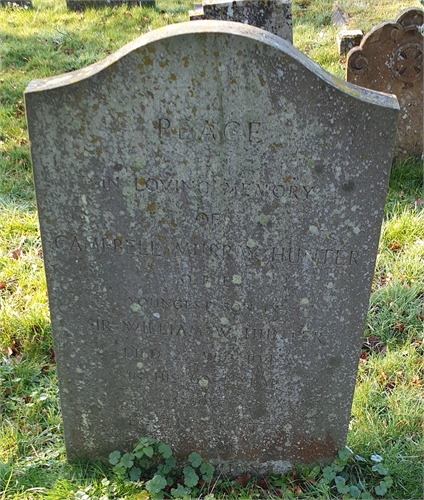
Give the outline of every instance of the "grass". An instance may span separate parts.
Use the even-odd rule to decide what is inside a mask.
[[[29,80],[62,73],[98,61],[141,34],[166,24],[188,20],[187,12],[193,5],[183,0],[159,0],[156,8],[90,9],[83,13],[67,12],[64,0],[33,0],[33,10],[10,7],[0,9],[0,385],[0,499],[85,499],[147,498],[141,484],[127,483],[115,475],[104,465],[81,462],[71,465],[66,462],[41,250],[22,94]],[[393,167],[387,200],[350,425],[348,444],[358,455],[368,458],[376,453],[382,456],[395,483],[382,498],[403,499],[423,498],[424,416],[424,210],[418,199],[424,199],[422,163],[412,160],[407,160]],[[294,44],[330,72],[343,77],[346,61],[337,55],[335,40],[336,30],[331,24],[332,0],[293,0]],[[418,0],[339,0],[338,4],[350,17],[349,27],[367,30],[379,21],[394,19],[402,8],[421,5]],[[332,485],[307,481],[311,471],[300,470],[279,481],[289,485],[284,497],[324,499],[342,497]],[[255,498],[271,493],[248,484],[241,486],[226,482],[214,495],[230,498]],[[350,469],[349,475],[362,474],[366,480],[373,481],[369,470],[356,463]]]

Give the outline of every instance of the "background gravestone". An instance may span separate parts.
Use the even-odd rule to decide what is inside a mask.
[[[20,6],[28,7],[32,7],[32,1],[30,0],[0,0],[0,7],[2,6],[14,4]]]
[[[360,30],[341,30],[337,35],[337,39],[338,51],[339,55],[347,54],[354,46],[359,46],[363,38],[363,32]]]
[[[154,0],[66,0],[68,9],[76,11],[83,10],[89,7],[113,7],[117,6],[126,5],[130,7],[152,5],[156,4]]]
[[[93,66],[52,78],[30,82],[25,96],[66,441],[68,456],[106,457],[111,451],[129,449],[140,436],[150,436],[170,444],[180,460],[194,450],[229,473],[283,471],[297,462],[328,461],[344,446],[388,180],[398,107],[395,98],[340,83],[279,37],[259,29],[237,23],[200,21],[173,25],[145,35]]]
[[[423,109],[424,105],[423,96],[424,89],[423,84],[423,35],[419,29],[424,24],[423,13],[420,9],[412,8],[402,12],[394,22],[385,22],[372,29],[363,39],[359,47],[354,48],[348,53],[346,79],[350,82],[371,89],[394,94],[397,96],[401,110],[395,148],[395,156],[399,159],[409,156],[421,157],[423,150]]]
[[[193,10],[189,12],[191,21],[198,20],[222,20],[238,22],[255,26],[270,32],[292,43],[293,39],[292,28],[292,21],[291,0],[245,0],[231,1],[203,0],[202,4],[195,5]]]

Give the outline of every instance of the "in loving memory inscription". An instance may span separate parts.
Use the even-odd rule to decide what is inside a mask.
[[[201,21],[167,27],[145,35],[100,63],[77,72],[31,83],[25,93],[45,264],[68,456],[104,457],[114,449],[128,449],[143,434],[170,443],[180,459],[193,450],[230,473],[287,469],[296,461],[330,460],[345,440],[390,165],[395,119],[399,110],[395,98],[339,83],[280,38],[259,29],[234,23]]]

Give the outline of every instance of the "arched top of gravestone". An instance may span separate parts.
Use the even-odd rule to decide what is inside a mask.
[[[423,126],[422,113],[423,91],[423,36],[420,29],[423,24],[423,10],[415,8],[403,10],[394,20],[381,23],[368,32],[362,40],[360,45],[351,49],[347,56],[346,75],[346,80],[354,84],[378,91],[391,93],[397,96],[401,110],[394,153],[396,159],[412,156],[420,157],[423,149]]]
[[[81,69],[54,77],[34,80],[27,86],[26,93],[45,91],[76,84],[104,71],[113,70],[114,66],[132,54],[138,54],[145,50],[154,52],[154,46],[158,44],[172,44],[179,38],[186,38],[187,42],[182,42],[186,48],[194,46],[194,39],[205,39],[209,37],[227,37],[228,41],[223,44],[230,46],[230,37],[242,37],[246,42],[246,51],[250,47],[253,53],[258,46],[266,47],[269,55],[273,54],[282,58],[288,57],[295,63],[299,63],[307,70],[318,77],[332,87],[346,94],[372,104],[398,109],[396,99],[392,96],[352,85],[341,80],[328,73],[286,41],[277,36],[258,28],[238,23],[218,21],[196,21],[172,25],[152,31],[129,43],[102,61]],[[142,73],[148,73],[152,70],[151,57],[135,63]],[[158,57],[158,64],[161,64]]]
[[[413,8],[409,8],[400,12],[394,21],[405,27],[410,26],[421,27],[424,23],[424,13],[421,9]]]
[[[392,76],[406,83],[413,83],[422,79],[422,64],[423,42],[420,28],[424,22],[423,18],[424,12],[416,7],[401,11],[394,21],[382,22],[369,31],[362,40],[360,46],[352,48],[348,55],[347,68],[348,80],[352,82],[352,75],[361,75],[369,70],[373,74],[372,78],[385,80]],[[380,68],[376,63],[369,65],[372,60],[378,61],[387,60],[386,67]],[[365,85],[362,81],[357,81],[357,85]],[[386,76],[387,69],[391,70]]]

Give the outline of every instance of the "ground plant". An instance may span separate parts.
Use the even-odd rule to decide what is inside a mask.
[[[115,450],[106,464],[81,461],[71,464],[66,461],[43,265],[43,257],[38,226],[22,91],[32,79],[62,74],[98,61],[147,31],[172,23],[187,21],[192,4],[185,0],[158,0],[154,7],[88,9],[84,12],[67,12],[65,0],[33,0],[33,8],[9,4],[0,8],[0,500],[74,499],[91,500],[169,498],[257,498],[346,499],[350,498],[423,499],[424,419],[424,220],[423,165],[419,159],[406,159],[393,165],[360,360],[347,444],[332,464],[296,468],[288,473],[253,478],[248,474],[235,478],[226,478],[194,452],[181,467],[177,467],[169,446],[141,436],[132,451]],[[333,0],[293,0],[294,45],[331,73],[343,78],[346,58],[338,55],[335,40],[337,30],[331,23]],[[394,19],[403,8],[422,6],[418,0],[340,0],[337,5],[348,15],[349,28],[367,30],[380,21]]]
[[[388,469],[383,465],[381,456],[373,454],[368,461],[352,452],[348,447],[338,452],[338,456],[331,464],[324,467],[317,465],[312,468],[298,468],[285,475],[271,473],[267,476],[252,478],[250,474],[239,476],[233,481],[217,476],[215,468],[203,460],[198,453],[192,452],[187,459],[187,465],[178,467],[169,446],[149,438],[141,438],[135,445],[134,450],[123,455],[118,451],[112,452],[109,457],[109,461],[117,475],[135,481],[143,480],[144,488],[152,499],[204,497],[210,500],[216,498],[214,492],[235,496],[243,489],[247,490],[252,496],[255,491],[278,498],[290,498],[302,496],[305,491],[309,496],[318,488],[330,497],[332,493],[341,495],[345,498],[369,500],[373,499],[371,491],[378,497],[384,496],[393,484],[393,480]]]

